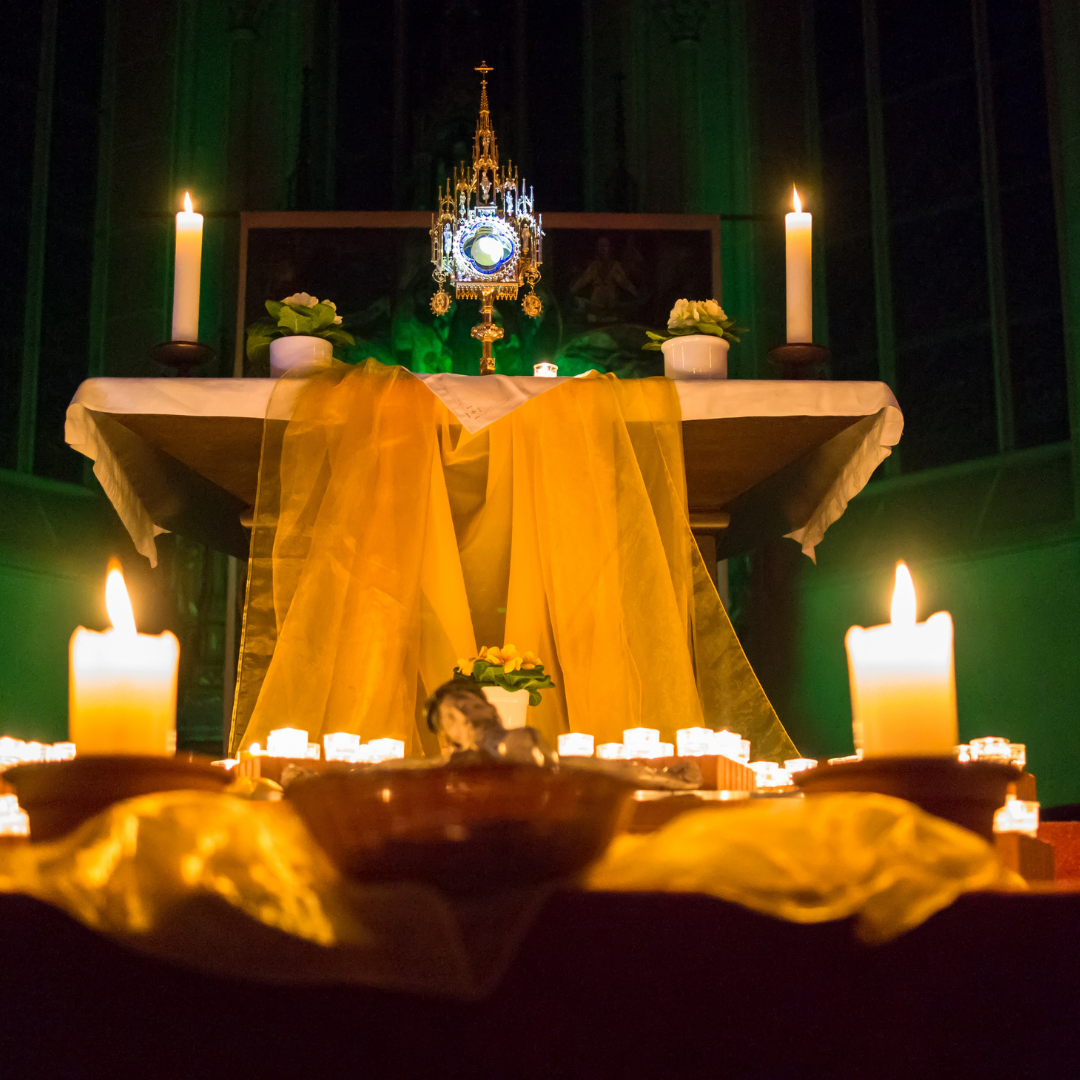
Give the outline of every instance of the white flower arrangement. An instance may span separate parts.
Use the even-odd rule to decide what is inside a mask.
[[[668,333],[664,334],[647,331],[648,341],[642,349],[659,351],[663,342],[677,336],[696,334],[708,334],[737,342],[741,339],[735,333],[743,333],[746,329],[735,325],[735,320],[727,316],[718,302],[713,299],[705,300],[695,300],[679,299],[671,310],[667,325]]]

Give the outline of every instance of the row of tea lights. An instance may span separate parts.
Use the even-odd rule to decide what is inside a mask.
[[[69,733],[73,742],[49,747],[39,744],[0,739],[0,767],[27,760],[63,760],[78,745],[83,753],[167,754],[174,752],[178,642],[169,631],[156,635],[138,633],[121,571],[111,568],[106,580],[106,603],[112,627],[100,633],[79,627],[71,638]],[[950,755],[956,752],[957,718],[951,616],[942,611],[917,624],[914,588],[905,564],[897,566],[890,624],[865,629],[853,626],[846,636],[857,756]],[[595,743],[593,736],[577,732],[561,735],[558,746],[560,755],[630,760],[721,755],[755,770],[758,789],[790,787],[792,774],[818,764],[811,759],[750,763],[750,742],[736,733],[695,727],[678,730],[675,744],[661,741],[659,729],[639,727],[624,730],[622,742]],[[404,757],[404,741],[378,738],[362,744],[359,736],[342,732],[325,735],[321,748],[300,728],[281,728],[269,733],[266,750],[252,745],[252,755],[367,763]],[[1024,765],[1023,746],[991,737],[959,748],[959,760],[998,760]]]
[[[782,765],[769,761],[750,761],[750,741],[733,732],[697,727],[677,730],[675,744],[661,741],[659,729],[639,727],[623,730],[623,741],[596,744],[593,735],[576,732],[559,735],[558,750],[560,757],[594,757],[612,760],[652,760],[675,756],[682,758],[716,755],[725,757],[749,768],[755,772],[755,786],[760,790],[790,787],[795,774],[817,767],[817,759],[799,758],[786,760]],[[1026,745],[989,735],[955,747],[955,756],[960,762],[989,761],[1016,765],[1020,770],[1026,767]],[[862,751],[852,755],[828,760],[829,765],[862,760]]]
[[[317,742],[309,742],[309,734],[305,729],[293,728],[273,729],[268,735],[265,751],[259,743],[252,743],[246,752],[254,757],[265,756],[282,758],[336,761],[355,763],[376,763],[405,757],[405,744],[403,740],[391,738],[378,738],[363,744],[359,735],[342,732],[330,733],[323,737],[322,746]]]

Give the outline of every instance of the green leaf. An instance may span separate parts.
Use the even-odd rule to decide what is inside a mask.
[[[703,322],[697,324],[697,332],[699,333],[722,337],[724,336],[724,329],[715,323],[707,323]]]
[[[355,344],[355,340],[353,336],[339,327],[335,327],[321,332],[317,335],[329,341],[336,345],[351,345]]]
[[[306,335],[311,333],[312,319],[309,313],[311,309],[302,308],[298,305],[283,305],[278,321],[280,326],[295,335]]]
[[[262,320],[247,327],[246,347],[245,351],[250,361],[260,362],[268,358],[270,344],[273,339],[281,335],[281,331],[266,320]]]
[[[647,336],[651,339],[655,341],[661,342],[667,339],[667,335],[655,333],[656,332],[646,331]]]
[[[661,344],[657,342],[648,342],[641,346],[644,351],[662,351]]]
[[[324,302],[310,308],[312,329],[310,332],[317,335],[320,330],[334,326],[335,324],[336,313],[334,309]]]
[[[282,302],[270,300],[265,301],[265,308],[273,319],[276,322],[284,305]]]

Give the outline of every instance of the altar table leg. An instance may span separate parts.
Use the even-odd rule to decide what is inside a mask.
[[[716,534],[730,525],[730,515],[724,511],[704,511],[690,510],[689,517],[692,532],[713,583],[719,588],[717,569],[717,557]]]
[[[716,532],[708,531],[693,530],[693,534],[713,583],[717,586]]]

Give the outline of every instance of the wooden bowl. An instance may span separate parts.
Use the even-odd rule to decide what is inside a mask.
[[[599,773],[494,762],[423,769],[360,769],[350,773],[329,772],[296,780],[286,789],[286,798],[292,802],[314,836],[343,873],[362,880],[418,880],[455,894],[485,893],[572,877],[601,855],[616,832],[634,786],[624,780]]]
[[[65,761],[21,764],[5,770],[4,779],[14,787],[20,804],[29,816],[31,842],[54,840],[67,834],[114,803],[136,796],[171,790],[221,791],[233,779],[226,770],[195,758],[133,755],[89,755]]]
[[[927,812],[963,826],[993,842],[993,820],[995,811],[1005,803],[1008,785],[1020,779],[1021,771],[1013,765],[983,761],[961,763],[953,758],[910,757],[906,758],[871,758],[832,765],[824,765],[796,774],[795,783],[808,795],[839,792],[874,792],[901,798],[914,803]]]

